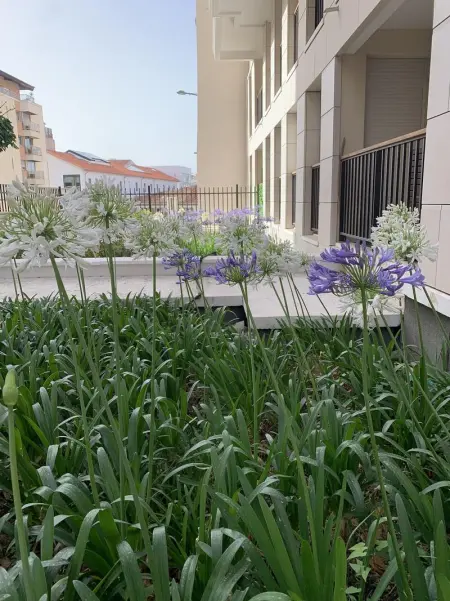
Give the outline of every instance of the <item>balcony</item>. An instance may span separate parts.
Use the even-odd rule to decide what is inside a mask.
[[[211,11],[213,19],[213,41],[215,58],[222,60],[245,60],[258,59],[263,58],[265,37],[265,22],[272,20],[273,0],[211,0]]]
[[[37,161],[42,161],[42,151],[39,147],[33,146],[29,147],[24,147],[24,152],[26,159],[26,160]]]
[[[39,108],[32,94],[20,94],[20,111],[24,113],[37,115],[39,112]]]
[[[19,132],[19,136],[24,137],[33,138],[35,139],[40,138],[40,124],[25,120],[20,120],[20,118],[18,122]]]
[[[23,170],[23,175],[27,182],[31,182],[40,181],[44,180],[44,172],[42,171],[30,171],[26,169]]]
[[[353,241],[369,241],[372,227],[376,225],[376,220],[389,205],[403,203],[412,209],[416,208],[420,210],[422,202],[423,172],[426,136],[426,130],[422,130],[363,149],[342,158],[341,171],[340,224],[340,236],[342,240],[349,239]]]
[[[19,93],[4,87],[0,87],[0,94],[3,94],[15,99],[16,100],[20,100],[20,96]]]

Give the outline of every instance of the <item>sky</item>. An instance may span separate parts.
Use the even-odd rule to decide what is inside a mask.
[[[0,12],[3,24],[0,41],[0,69],[34,86],[36,103],[42,104],[46,125],[52,128],[57,150],[65,151],[69,149],[91,152],[104,158],[131,159],[142,165],[184,165],[196,169],[197,101],[196,96],[177,96],[178,89],[196,93],[196,47],[195,0],[0,0]]]

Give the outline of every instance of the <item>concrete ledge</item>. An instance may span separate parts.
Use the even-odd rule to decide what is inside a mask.
[[[152,277],[152,259],[135,259],[124,257],[115,258],[117,277]],[[85,277],[104,278],[109,278],[109,272],[106,258],[90,258],[86,260],[90,266],[83,270]],[[24,270],[20,275],[20,279],[53,278],[54,274],[52,266],[49,262],[47,265]],[[75,268],[67,267],[62,260],[57,259],[57,263],[61,269],[61,273],[64,279],[73,278],[77,279],[77,272]],[[171,275],[175,277],[176,268],[166,269],[161,259],[158,258],[156,264],[156,272],[157,276],[166,276]],[[0,279],[5,280],[12,280],[11,268],[7,265],[0,268]],[[205,267],[215,264],[218,257],[208,257],[203,260]],[[23,264],[24,260],[17,260],[18,269]]]
[[[450,318],[450,295],[431,287],[426,286],[426,289],[432,301],[435,310],[442,315]],[[431,308],[431,304],[428,299],[423,289],[417,287],[416,292],[417,301],[428,308]],[[403,287],[403,292],[406,297],[410,299],[414,299],[414,295],[412,287],[408,285]]]

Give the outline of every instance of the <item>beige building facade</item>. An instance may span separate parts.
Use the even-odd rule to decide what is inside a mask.
[[[0,153],[0,184],[10,184],[14,179],[41,187],[49,187],[49,177],[44,120],[42,106],[36,103],[33,93],[34,87],[7,73],[0,71],[0,109],[2,114],[6,113],[13,125],[17,140],[17,149],[10,148]]]
[[[273,218],[275,231],[281,237],[292,240],[298,248],[314,253],[343,239],[367,239],[377,216],[391,202],[402,201],[421,208],[422,219],[433,242],[440,244],[438,262],[423,265],[427,281],[438,291],[450,294],[450,272],[445,266],[450,247],[450,0],[209,0],[208,5],[206,18],[203,5],[201,37],[207,20],[211,32],[198,45],[207,56],[207,61],[199,53],[199,70],[209,63],[208,72],[217,69],[214,87],[221,90],[220,73],[224,65],[241,70],[246,66],[246,97],[238,114],[238,106],[208,102],[208,78],[203,74],[199,79],[199,137],[210,162],[199,163],[199,179],[214,179],[213,141],[205,136],[203,112],[207,101],[208,123],[219,121],[223,130],[229,125],[230,149],[241,170],[247,168],[247,183],[261,188],[265,213]],[[239,123],[239,136],[245,126],[246,140],[234,134]],[[226,97],[233,95],[228,81]],[[247,118],[242,126],[242,110]]]

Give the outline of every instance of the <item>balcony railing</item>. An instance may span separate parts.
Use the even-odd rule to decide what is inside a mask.
[[[24,169],[24,174],[27,180],[43,180],[44,178],[44,172],[42,171],[31,171]]]
[[[340,227],[340,239],[369,241],[372,227],[376,225],[376,220],[388,205],[403,203],[412,208],[421,209],[423,180],[423,172],[426,136],[426,129],[371,147],[343,157],[341,168]]]
[[[19,93],[4,87],[0,87],[0,93],[4,94],[13,98],[17,100],[20,100],[20,96]]]
[[[30,121],[26,121],[22,120],[21,122],[24,130],[31,131],[40,132],[40,125],[37,123],[35,123]]]
[[[40,156],[42,155],[42,152],[41,148],[34,146],[30,147],[25,147],[25,154]]]
[[[320,186],[320,165],[316,165],[312,167],[311,190],[311,211],[310,228],[311,232],[316,233],[318,232],[319,220],[319,208]]]
[[[21,93],[20,96],[20,100],[34,103],[36,102],[33,94]]]

